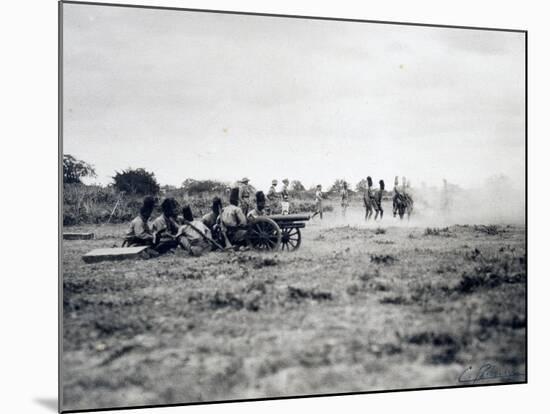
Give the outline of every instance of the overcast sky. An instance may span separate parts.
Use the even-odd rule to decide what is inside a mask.
[[[307,187],[319,183],[327,186],[339,177],[354,184],[368,175],[391,186],[394,175],[406,175],[414,183],[440,184],[443,177],[466,188],[494,174],[506,174],[519,184],[524,182],[525,137],[524,132],[524,34],[514,33],[359,23],[64,4],[63,59],[64,87],[64,152],[95,165],[98,175],[96,181],[107,185],[116,170],[141,167],[154,172],[161,184],[179,185],[187,178],[233,181],[247,175],[255,187],[267,189],[272,178],[300,179]]]

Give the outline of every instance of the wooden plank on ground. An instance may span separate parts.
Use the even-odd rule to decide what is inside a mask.
[[[94,233],[81,233],[69,232],[67,233],[63,233],[63,239],[66,240],[86,240],[93,239],[94,237]]]
[[[82,258],[86,263],[94,263],[104,261],[113,261],[131,259],[145,259],[150,257],[148,246],[139,246],[137,247],[106,248],[95,249],[84,255]]]

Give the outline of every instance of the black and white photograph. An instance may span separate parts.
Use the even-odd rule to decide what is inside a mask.
[[[60,411],[140,407],[443,388],[527,383],[527,32],[521,29],[455,26],[71,2],[59,2],[60,155]]]

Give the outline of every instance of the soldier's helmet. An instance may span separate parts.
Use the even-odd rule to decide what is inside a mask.
[[[250,180],[246,177],[243,178],[239,181],[244,184],[247,184]]]
[[[285,184],[289,184],[289,180],[286,178],[281,181]]]
[[[271,183],[273,185],[277,185],[278,183],[279,182],[275,179],[273,179]]]

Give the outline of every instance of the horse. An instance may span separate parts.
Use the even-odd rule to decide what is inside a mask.
[[[365,220],[369,220],[371,217],[373,212],[373,208],[374,200],[370,197],[368,193],[364,193],[363,200],[366,212],[365,213]]]
[[[409,220],[413,209],[413,204],[414,204],[413,200],[411,196],[407,194],[398,194],[394,199],[394,217],[396,211],[400,218],[402,220],[406,213]]]
[[[381,203],[381,195],[379,190],[377,193],[373,195],[366,192],[363,197],[363,200],[366,212],[365,215],[365,220],[369,220],[372,216],[374,210],[376,212],[374,220],[378,219],[378,217],[383,218],[383,211]]]

